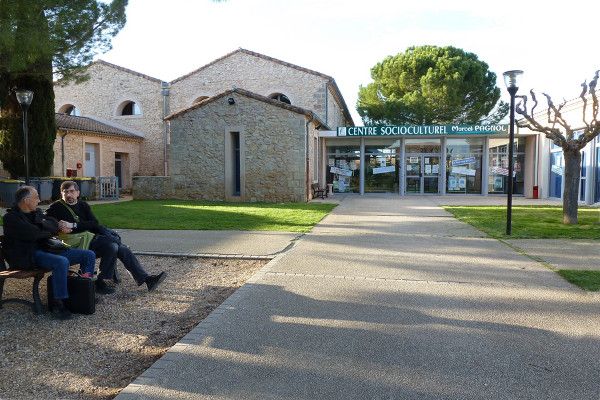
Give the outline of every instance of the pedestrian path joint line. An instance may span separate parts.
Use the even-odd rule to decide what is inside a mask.
[[[266,271],[262,276],[280,276],[302,278],[335,279],[363,281],[389,282],[396,283],[412,283],[435,284],[447,284],[470,285],[484,287],[495,287],[518,288],[531,288],[536,287],[556,289],[564,289],[564,287],[545,285],[505,284],[507,283],[481,282],[461,281],[439,280],[417,279],[393,278],[371,277],[347,275],[308,274],[306,273],[294,273],[270,271]]]

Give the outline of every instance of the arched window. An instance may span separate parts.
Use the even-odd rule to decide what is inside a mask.
[[[80,116],[80,114],[79,110],[75,106],[71,104],[68,104],[63,106],[59,109],[59,113],[72,116]]]
[[[124,103],[123,102],[119,115],[126,116],[141,115],[141,111],[140,108],[137,103],[136,103],[132,101],[128,101]]]
[[[291,101],[290,100],[286,95],[280,93],[276,93],[269,96],[272,99],[291,105]]]
[[[193,103],[191,104],[195,104],[208,98],[208,96],[201,96],[197,98],[193,101]]]

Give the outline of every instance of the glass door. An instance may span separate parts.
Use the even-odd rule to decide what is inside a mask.
[[[427,194],[439,194],[439,164],[440,156],[423,156],[423,192]]]
[[[411,155],[406,157],[406,161],[405,166],[406,170],[405,185],[405,194],[422,194],[422,156],[418,155]]]
[[[439,156],[432,156],[416,154],[412,154],[407,156],[405,160],[406,171],[405,178],[405,194],[439,194]]]

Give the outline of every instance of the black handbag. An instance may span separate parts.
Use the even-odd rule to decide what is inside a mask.
[[[63,300],[66,307],[73,313],[92,314],[95,312],[95,286],[92,278],[83,277],[78,273],[69,270],[69,274],[67,277],[67,289],[69,294],[69,298]],[[52,282],[52,276],[50,275],[47,280],[48,308],[51,312],[55,301],[54,300]]]
[[[43,251],[54,254],[59,254],[62,252],[70,249],[70,246],[65,243],[60,239],[58,238],[52,237],[45,240],[43,247]]]

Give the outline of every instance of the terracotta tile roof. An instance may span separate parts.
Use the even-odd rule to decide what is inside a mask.
[[[301,114],[308,116],[314,116],[315,121],[318,125],[322,125],[325,129],[330,129],[320,118],[311,111],[300,107],[295,106],[272,99],[241,88],[232,88],[219,93],[213,96],[203,100],[191,106],[171,114],[164,119],[171,120],[185,114],[190,111],[204,106],[217,100],[232,94],[235,93],[282,108]]]
[[[328,75],[306,68],[271,57],[265,55],[241,48],[229,53],[197,69],[170,82],[171,85],[186,78],[233,55],[237,53],[243,53],[277,63],[281,65],[311,74],[327,80],[332,84],[334,91],[334,95],[342,105],[344,114],[347,120],[353,125],[353,120],[349,112],[349,110],[334,78]]]
[[[108,125],[86,117],[73,116],[62,114],[56,114],[56,121],[57,129],[64,130],[70,130],[84,133],[88,133],[132,139],[138,139],[143,140],[143,137],[128,131]]]

